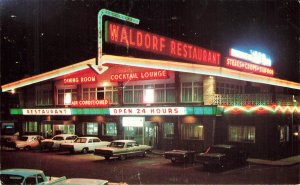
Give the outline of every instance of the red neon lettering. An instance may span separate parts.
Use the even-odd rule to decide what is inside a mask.
[[[137,31],[137,46],[140,47],[143,45],[142,33],[139,31]]]
[[[148,50],[151,46],[150,35],[147,33],[145,36],[145,46]]]
[[[160,52],[162,52],[165,47],[165,38],[160,37]]]
[[[114,24],[110,24],[109,27],[111,35],[110,33],[110,39],[117,42],[118,40],[118,38],[119,26],[118,26]]]
[[[130,41],[129,44],[134,46],[135,44],[135,43],[132,38],[133,36],[132,35],[132,31],[131,28],[129,33],[130,33],[129,39],[130,37]]]
[[[152,49],[154,50],[158,50],[158,45],[157,47],[158,41],[158,40],[157,36],[153,36],[152,42],[153,40],[152,45]]]
[[[121,33],[121,37],[120,42],[126,44],[128,44],[127,33],[127,31],[125,27],[122,27]]]

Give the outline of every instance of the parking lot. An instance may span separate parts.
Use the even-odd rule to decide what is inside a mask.
[[[18,151],[11,150],[7,151],[1,151],[1,169],[12,168],[27,168],[40,169],[44,171],[47,176],[66,176],[67,178],[76,177],[89,178],[106,179],[113,182],[125,182],[129,184],[208,184],[206,183],[221,184],[229,183],[233,184],[254,183],[274,184],[281,183],[296,184],[300,182],[299,177],[299,169],[300,165],[287,166],[283,167],[269,166],[249,164],[237,168],[220,170],[204,170],[200,164],[187,164],[179,163],[173,164],[160,155],[153,154],[149,154],[145,157],[130,158],[122,161],[116,159],[106,160],[102,157],[96,156],[92,153],[84,154],[70,154],[67,152],[50,152],[28,151]]]

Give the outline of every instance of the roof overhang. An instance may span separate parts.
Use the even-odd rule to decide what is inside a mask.
[[[300,90],[300,83],[289,81],[271,77],[264,76],[243,72],[222,67],[204,65],[181,62],[177,62],[164,60],[158,60],[138,58],[119,56],[107,55],[103,55],[100,62],[102,65],[109,64],[113,64],[147,68],[162,69],[166,70],[184,72],[198,74],[215,76],[233,79],[252,82],[265,84],[283,87]],[[94,58],[72,65],[68,66],[27,78],[7,84],[2,86],[2,92],[5,92],[36,83],[55,78],[64,75],[82,70],[88,68],[96,69],[94,64],[96,59]],[[102,66],[103,67],[94,71],[100,74],[104,72],[108,67]]]

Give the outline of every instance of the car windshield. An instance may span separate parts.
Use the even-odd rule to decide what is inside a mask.
[[[52,139],[54,140],[64,140],[64,138],[60,136],[57,136]]]
[[[27,141],[28,139],[28,137],[23,136],[18,139],[21,141]]]
[[[123,148],[125,143],[123,142],[110,142],[112,143],[108,146],[112,147]]]
[[[218,153],[225,154],[228,150],[228,149],[220,147],[210,147],[210,150],[209,148],[208,153]]]
[[[73,142],[78,143],[86,143],[87,139],[85,138],[78,138]]]
[[[0,176],[0,180],[1,178],[0,184],[21,184],[23,181],[24,177],[16,175],[2,174]]]

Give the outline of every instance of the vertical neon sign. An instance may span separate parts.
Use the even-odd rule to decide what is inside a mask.
[[[104,15],[115,18],[125,21],[130,22],[135,24],[139,24],[140,20],[136,18],[131,17],[126,15],[115,12],[105,9],[101,9],[98,13],[98,57],[96,61],[96,65],[98,66],[101,58],[102,56],[102,49],[103,51],[102,42],[102,23],[102,19]]]

